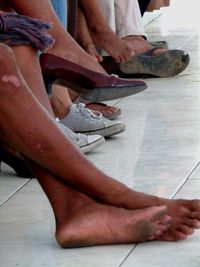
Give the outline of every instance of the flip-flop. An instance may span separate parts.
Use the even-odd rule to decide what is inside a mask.
[[[161,47],[157,47],[150,50],[143,54],[133,56],[131,59],[123,63],[120,63],[119,68],[122,73],[130,75],[134,74],[147,75],[151,75],[151,76],[163,78],[170,77],[174,76],[180,73],[186,68],[189,63],[189,55],[185,52],[181,50],[168,50],[165,52],[158,54],[154,55],[154,52]]]
[[[171,77],[177,75],[185,69],[189,63],[189,55],[181,50],[169,50],[157,55],[153,55],[154,51],[162,47],[156,47],[143,54],[136,55],[130,60],[124,63],[118,64],[120,63],[115,62],[113,58],[109,56],[106,56],[101,64],[106,71],[110,74],[116,74],[122,78],[151,78],[158,77],[162,78],[167,77]]]
[[[112,113],[103,112],[102,109],[102,107],[108,107],[110,106],[106,104],[101,102],[94,102],[88,101],[88,100],[83,98],[83,97],[78,96],[73,102],[77,104],[78,103],[83,103],[87,106],[86,107],[92,110],[98,111],[102,113],[103,117],[108,119],[113,120],[120,116],[121,114],[121,109],[116,107],[114,107],[118,109],[117,110],[112,112]],[[94,105],[97,107],[95,108],[90,108],[90,105]],[[112,107],[111,105],[110,107]]]

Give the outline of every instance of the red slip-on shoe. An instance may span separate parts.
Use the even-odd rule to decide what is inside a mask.
[[[112,100],[132,95],[140,92],[147,88],[147,84],[142,81],[138,80],[127,80],[118,78],[115,76],[103,74],[95,72],[76,64],[69,61],[53,55],[46,53],[40,55],[40,63],[43,75],[46,85],[56,80],[59,80],[59,83],[65,86],[70,88],[75,91],[81,96],[91,101],[103,101]]]

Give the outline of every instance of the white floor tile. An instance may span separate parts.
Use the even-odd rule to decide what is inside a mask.
[[[200,233],[198,232],[196,235],[182,242],[176,242],[174,243],[170,242],[164,243],[162,242],[148,243],[138,246],[128,258],[120,267],[145,267],[149,266],[156,267],[180,267],[178,266],[185,267],[196,267],[200,265],[199,252]]]
[[[7,200],[25,184],[27,183],[29,179],[21,178],[16,176],[15,172],[9,167],[5,164],[2,164],[2,166],[0,174],[0,206]]]
[[[33,180],[25,186],[7,202],[0,208],[0,244],[6,243],[7,244],[35,244],[51,243],[53,238],[54,226],[54,222],[51,209],[45,195],[43,193],[41,188],[36,180]]]
[[[98,266],[96,267],[107,266],[114,267],[119,265],[129,253],[133,247],[133,245],[124,245],[78,249],[61,249],[57,244],[54,238],[54,228],[55,228],[53,215],[51,209],[47,200],[36,180],[33,180],[23,188],[4,205],[0,209],[0,266],[8,267],[15,266],[23,267],[28,266],[32,267],[49,266],[55,267],[60,266],[78,266]]]
[[[200,179],[200,164],[199,162],[197,166],[194,171],[194,173],[193,171],[189,178],[192,179]]]
[[[199,251],[200,237],[200,231],[196,231],[193,235],[186,240],[178,242],[150,242],[145,244],[141,244],[137,246],[125,261],[122,265],[122,267],[144,267],[148,266],[161,267],[180,267],[178,266],[185,267],[196,267],[200,265]],[[176,198],[186,198],[190,199],[195,198],[199,198],[200,194],[200,180],[189,180],[180,191],[176,196]]]
[[[126,245],[122,246],[108,246],[77,249],[71,249],[67,250],[61,249],[55,244],[50,246],[44,245],[13,245],[12,244],[8,245],[0,246],[0,266],[11,267],[17,266],[24,267],[41,267],[45,266],[52,267],[101,267],[103,266],[108,267],[112,267],[119,266],[124,259],[127,254],[130,250],[130,246]]]

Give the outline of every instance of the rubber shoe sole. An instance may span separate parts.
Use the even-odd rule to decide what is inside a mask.
[[[79,146],[79,148],[84,154],[94,151],[92,150],[96,150],[99,147],[105,143],[105,140],[103,136],[97,135],[90,135],[92,136],[88,136],[88,144],[81,146]]]
[[[120,122],[119,122],[113,125],[109,126],[106,127],[106,128],[95,130],[82,132],[78,132],[80,133],[88,135],[100,135],[106,138],[106,137],[110,137],[118,134],[124,132],[126,128],[125,124],[124,124]]]

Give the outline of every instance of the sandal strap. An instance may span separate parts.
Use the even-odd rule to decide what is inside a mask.
[[[156,50],[160,49],[164,49],[161,47],[155,47],[153,48],[142,54],[142,55],[147,56],[153,56],[153,54]]]

